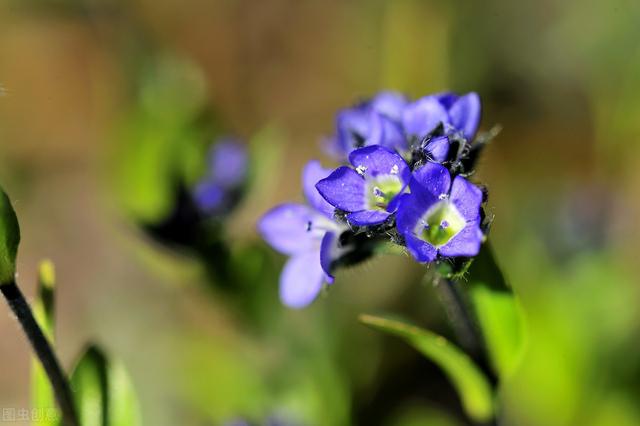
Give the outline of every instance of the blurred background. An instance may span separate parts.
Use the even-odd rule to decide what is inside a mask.
[[[413,97],[446,90],[479,92],[484,102],[483,130],[499,123],[504,129],[484,153],[477,178],[490,187],[489,208],[496,218],[490,235],[500,264],[521,300],[529,333],[522,364],[502,387],[502,407],[508,425],[640,425],[640,321],[638,309],[640,163],[640,3],[630,0],[546,0],[537,2],[413,0],[382,1],[206,0],[6,0],[0,3],[0,179],[19,215],[23,237],[19,255],[19,281],[28,295],[33,295],[37,263],[45,257],[55,261],[58,279],[58,348],[63,364],[69,368],[86,341],[97,341],[125,363],[138,392],[145,425],[217,425],[234,418],[260,419],[277,416],[308,425],[466,425],[455,392],[442,373],[408,346],[367,329],[356,321],[361,312],[399,312],[426,327],[450,335],[446,317],[432,288],[421,283],[423,268],[407,256],[383,256],[339,273],[331,292],[303,311],[282,308],[277,297],[278,274],[285,259],[260,242],[254,223],[270,207],[285,200],[302,201],[299,172],[311,157],[333,165],[323,153],[320,141],[333,132],[335,111],[383,89],[401,90]],[[238,206],[207,228],[231,271],[214,270],[187,242],[161,238],[177,202],[176,191],[197,181],[206,168],[206,146],[225,134],[246,140],[253,167]],[[0,407],[29,407],[29,349],[7,309],[0,317]]]

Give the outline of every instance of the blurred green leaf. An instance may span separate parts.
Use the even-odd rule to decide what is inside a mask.
[[[107,426],[107,362],[102,353],[96,347],[90,347],[83,355],[74,370],[71,377],[71,385],[74,392],[77,408],[82,426]]]
[[[468,282],[463,283],[468,289],[470,298],[494,367],[501,378],[508,376],[515,368],[522,357],[525,343],[525,332],[523,314],[517,298],[506,281],[496,262],[490,244],[484,244],[479,254],[469,268]]]
[[[15,276],[16,268],[16,261],[17,251],[20,240],[20,232],[17,217],[9,199],[6,193],[0,188],[0,285],[13,281]]]
[[[181,61],[174,58],[160,58],[155,60],[142,72],[137,102],[126,115],[117,135],[118,148],[114,154],[116,189],[122,205],[130,215],[145,223],[154,223],[165,218],[173,206],[175,194],[180,184],[190,184],[201,175],[205,164],[205,152],[212,133],[213,119],[206,111],[205,83],[197,67],[186,61]]]
[[[423,404],[413,404],[402,408],[395,413],[390,421],[385,424],[388,426],[461,426],[461,423],[443,410],[435,406],[426,406]]]
[[[449,378],[458,392],[463,406],[469,417],[479,422],[484,422],[490,420],[494,414],[493,396],[490,384],[482,372],[464,352],[441,336],[415,326],[392,319],[369,315],[360,315],[360,321],[373,328],[402,338],[441,368]]]
[[[181,379],[179,383],[180,391],[184,393],[186,399],[196,412],[200,412],[211,419],[216,424],[240,414],[249,418],[259,418],[265,414],[265,398],[268,394],[259,370],[252,360],[243,353],[233,340],[222,342],[215,339],[204,340],[201,336],[182,336],[178,341],[181,348],[181,353],[178,359]]]
[[[135,392],[126,372],[119,363],[109,361],[102,351],[95,346],[91,346],[83,355],[77,365],[71,377],[71,385],[73,389],[82,426],[133,426],[141,424],[139,407]]]
[[[123,364],[116,360],[111,360],[108,371],[109,387],[109,426],[133,426],[142,424],[138,398],[130,378]]]
[[[53,263],[47,260],[40,263],[38,278],[38,296],[33,305],[33,310],[34,316],[38,324],[49,341],[53,344],[54,340],[55,318],[54,292],[55,290],[55,273]],[[57,410],[56,401],[48,378],[39,360],[32,357],[31,391],[32,393],[32,407],[38,415],[33,421],[33,426],[52,426],[57,424],[55,420],[56,416],[50,415]]]

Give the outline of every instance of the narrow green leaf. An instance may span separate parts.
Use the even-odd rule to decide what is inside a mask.
[[[20,240],[20,232],[17,217],[9,199],[4,191],[0,188],[0,285],[14,281],[16,269],[16,259],[18,247]]]
[[[123,364],[116,361],[112,361],[109,366],[108,370],[109,386],[109,426],[137,426],[142,424],[139,403],[136,393],[130,378]]]
[[[481,371],[463,351],[443,337],[410,324],[387,318],[369,315],[360,315],[360,321],[373,328],[402,338],[441,368],[449,378],[459,394],[463,406],[469,417],[478,422],[485,422],[491,419],[494,413],[493,400],[493,394],[489,382]]]
[[[101,350],[95,346],[91,346],[83,355],[72,374],[71,381],[82,426],[137,426],[141,424],[139,407],[137,398],[130,380],[123,366],[118,362],[110,362]]]
[[[506,281],[495,260],[491,247],[486,243],[469,268],[467,282],[462,284],[466,286],[493,365],[501,379],[507,377],[517,366],[522,356],[525,344],[525,331],[523,315],[516,296]]]
[[[41,263],[39,268],[38,291],[38,296],[33,305],[34,316],[40,327],[47,338],[52,344],[54,343],[55,313],[54,297],[55,285],[55,276],[53,264],[50,261],[46,260]],[[47,376],[38,359],[32,357],[32,407],[34,410],[33,426],[55,426],[59,417],[54,395],[53,391]]]
[[[107,426],[107,360],[99,349],[92,346],[84,353],[73,372],[71,378],[71,384],[74,394],[79,417],[80,421],[83,426]]]

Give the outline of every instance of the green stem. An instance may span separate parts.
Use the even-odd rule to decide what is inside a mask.
[[[482,332],[477,322],[473,311],[469,304],[468,299],[460,287],[461,285],[458,281],[440,276],[436,276],[435,283],[440,292],[443,304],[452,325],[461,345],[474,360],[481,369],[489,381],[494,391],[497,390],[498,378],[489,361],[489,356]],[[488,422],[483,424],[488,426],[497,424],[497,420],[495,417]]]
[[[0,285],[0,290],[6,299],[8,304],[20,323],[34,351],[48,376],[61,411],[62,415],[62,423],[66,426],[80,426],[68,381],[55,355],[49,342],[35,320],[32,311],[22,293],[15,282],[13,281],[8,283]]]

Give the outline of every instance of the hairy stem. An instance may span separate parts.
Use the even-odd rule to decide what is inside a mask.
[[[65,426],[79,426],[78,419],[68,381],[55,355],[49,342],[38,325],[33,315],[32,311],[15,281],[9,283],[0,285],[0,290],[6,299],[8,304],[20,323],[34,351],[41,363],[49,379],[62,414],[62,421]]]
[[[471,354],[476,355],[481,351],[482,345],[482,338],[477,325],[471,313],[468,308],[468,304],[464,294],[460,291],[459,284],[452,280],[438,276],[435,281],[436,288],[438,289],[447,315],[462,346]]]
[[[489,381],[494,390],[497,388],[498,378],[490,363],[486,346],[482,332],[476,320],[472,309],[466,296],[460,287],[460,283],[454,280],[439,276],[435,280],[435,284],[440,293],[443,304],[457,336],[461,344],[482,370]],[[497,424],[497,419],[494,417],[491,421],[485,424],[488,426]]]

